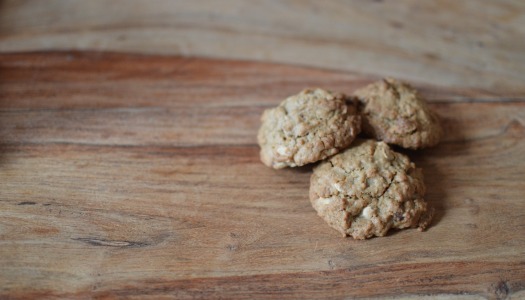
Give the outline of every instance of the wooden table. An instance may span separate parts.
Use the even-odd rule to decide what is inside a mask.
[[[445,14],[428,19],[427,25],[391,25],[416,30],[405,37],[416,44],[380,50],[371,42],[372,53],[358,61],[346,61],[358,54],[342,51],[355,45],[338,41],[339,30],[326,37],[327,49],[287,35],[306,30],[290,21],[314,18],[320,25],[313,37],[329,32],[322,20],[332,19],[364,26],[378,23],[361,19],[343,19],[363,12],[386,14],[392,3],[360,2],[345,5],[329,2],[326,11],[309,2],[297,12],[298,2],[263,4],[259,9],[270,14],[273,24],[258,18],[260,10],[216,4],[216,11],[205,6],[156,1],[158,6],[141,6],[146,17],[132,14],[133,10],[117,1],[99,2],[3,2],[0,21],[0,167],[0,298],[139,298],[148,297],[201,298],[269,298],[420,297],[525,299],[525,103],[523,38],[523,10],[518,0],[470,7],[468,2],[411,2],[396,6],[389,18],[400,19],[416,9],[429,14],[432,8]],[[272,171],[259,161],[256,135],[262,111],[279,103],[283,98],[311,85],[348,93],[387,74],[411,80],[441,116],[446,132],[443,142],[436,148],[406,152],[424,171],[428,201],[438,210],[433,224],[424,234],[412,229],[397,232],[362,242],[343,238],[320,219],[307,201],[311,167]],[[464,22],[481,31],[505,12],[510,14],[497,25],[510,30],[502,38],[514,38],[485,52],[473,53],[470,42],[463,45],[457,32],[449,50],[461,49],[463,57],[424,58],[424,46],[416,47],[421,32],[440,32],[442,23],[467,10],[486,17],[486,21],[459,19],[449,27],[460,28]],[[127,17],[121,30],[137,44],[140,30],[153,31],[139,51],[147,54],[126,54],[99,50],[127,51],[118,40],[98,47],[90,38],[112,36],[115,32],[91,27],[90,16],[96,11],[102,24]],[[165,29],[148,27],[151,20],[166,20],[168,29],[181,34],[193,30],[186,41],[201,40],[217,50],[212,56],[232,59],[204,58],[203,45],[187,50],[159,51],[154,45],[176,40],[160,41]],[[274,41],[267,57],[257,56],[258,45],[245,38],[242,25],[254,14],[251,24]],[[204,10],[210,12],[202,32],[169,19],[171,5],[184,7],[174,14],[192,16],[201,22]],[[296,50],[297,56],[279,56],[278,40]],[[228,11],[225,7],[235,7],[243,13],[233,21],[220,17]],[[245,50],[231,53],[226,41],[235,42]],[[210,25],[226,23],[239,28],[239,32]],[[79,42],[83,51],[71,51],[67,43]],[[447,48],[438,40],[435,51],[446,54]],[[321,61],[309,59],[309,53],[323,54]],[[130,19],[145,20],[146,24],[130,25]],[[66,23],[72,30],[50,28]],[[270,62],[309,64],[316,68]],[[477,31],[468,41],[485,36]],[[350,30],[357,41],[364,36]],[[179,54],[194,54],[200,57],[184,57]],[[79,40],[68,39],[77,32]]]

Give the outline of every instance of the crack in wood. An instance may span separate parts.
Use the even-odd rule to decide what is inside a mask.
[[[110,247],[125,248],[137,248],[144,247],[152,245],[151,243],[143,242],[132,241],[120,240],[111,240],[92,238],[72,238],[72,240],[78,241],[94,246]]]

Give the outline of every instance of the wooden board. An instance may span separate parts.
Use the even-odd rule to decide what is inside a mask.
[[[138,53],[203,56],[219,58],[242,59],[287,63],[359,72],[381,76],[387,75],[428,84],[444,86],[468,87],[518,93],[525,80],[525,0],[480,1],[476,0],[451,1],[447,0],[423,1],[414,0],[376,1],[303,0],[299,1],[221,0],[180,1],[162,0],[106,0],[102,1],[40,0],[5,0],[0,2],[0,52],[47,50],[81,50],[120,51]]]
[[[525,297],[525,98],[488,91],[417,85],[442,118],[447,134],[438,148],[406,152],[424,170],[428,201],[438,210],[432,227],[424,233],[409,229],[363,242],[342,237],[319,219],[307,200],[311,167],[278,171],[267,168],[259,161],[256,135],[262,111],[305,87],[318,86],[347,93],[376,79],[357,74],[262,63],[191,58],[92,53],[63,52],[55,53],[0,54],[0,298],[56,298],[173,296],[177,298],[235,298],[268,297],[291,298],[350,297],[461,295],[461,299]]]

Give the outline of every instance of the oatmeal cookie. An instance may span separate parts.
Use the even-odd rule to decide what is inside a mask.
[[[390,228],[401,229],[419,227],[421,231],[429,225],[433,212],[423,198],[425,191],[422,172],[404,155],[392,151],[386,143],[369,140],[357,140],[352,147],[334,156],[318,165],[311,176],[310,191],[310,202],[319,215],[332,227],[346,236],[351,236],[355,239],[364,239],[376,236],[384,236]]]
[[[258,142],[261,148],[260,155],[262,162],[266,165],[276,169],[300,166],[324,159],[337,153],[348,146],[360,131],[360,118],[357,114],[357,106],[351,103],[347,106],[344,96],[340,94],[333,94],[322,89],[307,89],[296,95],[287,98],[276,108],[266,110],[261,117],[262,124],[258,133]]]
[[[390,144],[394,144],[406,148],[417,149],[436,145],[439,141],[443,133],[437,116],[428,106],[423,98],[409,85],[393,79],[384,79],[384,80],[373,83],[361,89],[357,90],[354,94],[360,102],[360,110],[363,120],[363,132],[372,137]]]

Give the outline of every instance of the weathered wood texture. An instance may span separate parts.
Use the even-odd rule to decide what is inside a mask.
[[[275,171],[259,162],[256,136],[261,112],[304,87],[317,86],[348,92],[375,79],[356,74],[261,63],[136,55],[67,52],[65,53],[0,54],[0,298],[65,297],[135,297],[151,296],[248,298],[255,297],[297,298],[457,295],[467,299],[525,297],[525,127],[525,91],[513,98],[483,90],[417,85],[443,120],[447,135],[438,148],[406,153],[424,169],[429,201],[438,211],[433,225],[428,231],[406,230],[362,242],[342,237],[317,217],[308,200],[310,167]]]
[[[525,0],[461,0],[424,1],[414,0],[382,1],[348,1],[326,0],[277,1],[209,0],[200,1],[142,0],[24,0],[0,1],[0,52],[66,49],[137,52],[141,53],[172,54],[281,62],[339,69],[383,76],[388,75],[443,86],[472,87],[509,92],[520,90],[525,80]]]

